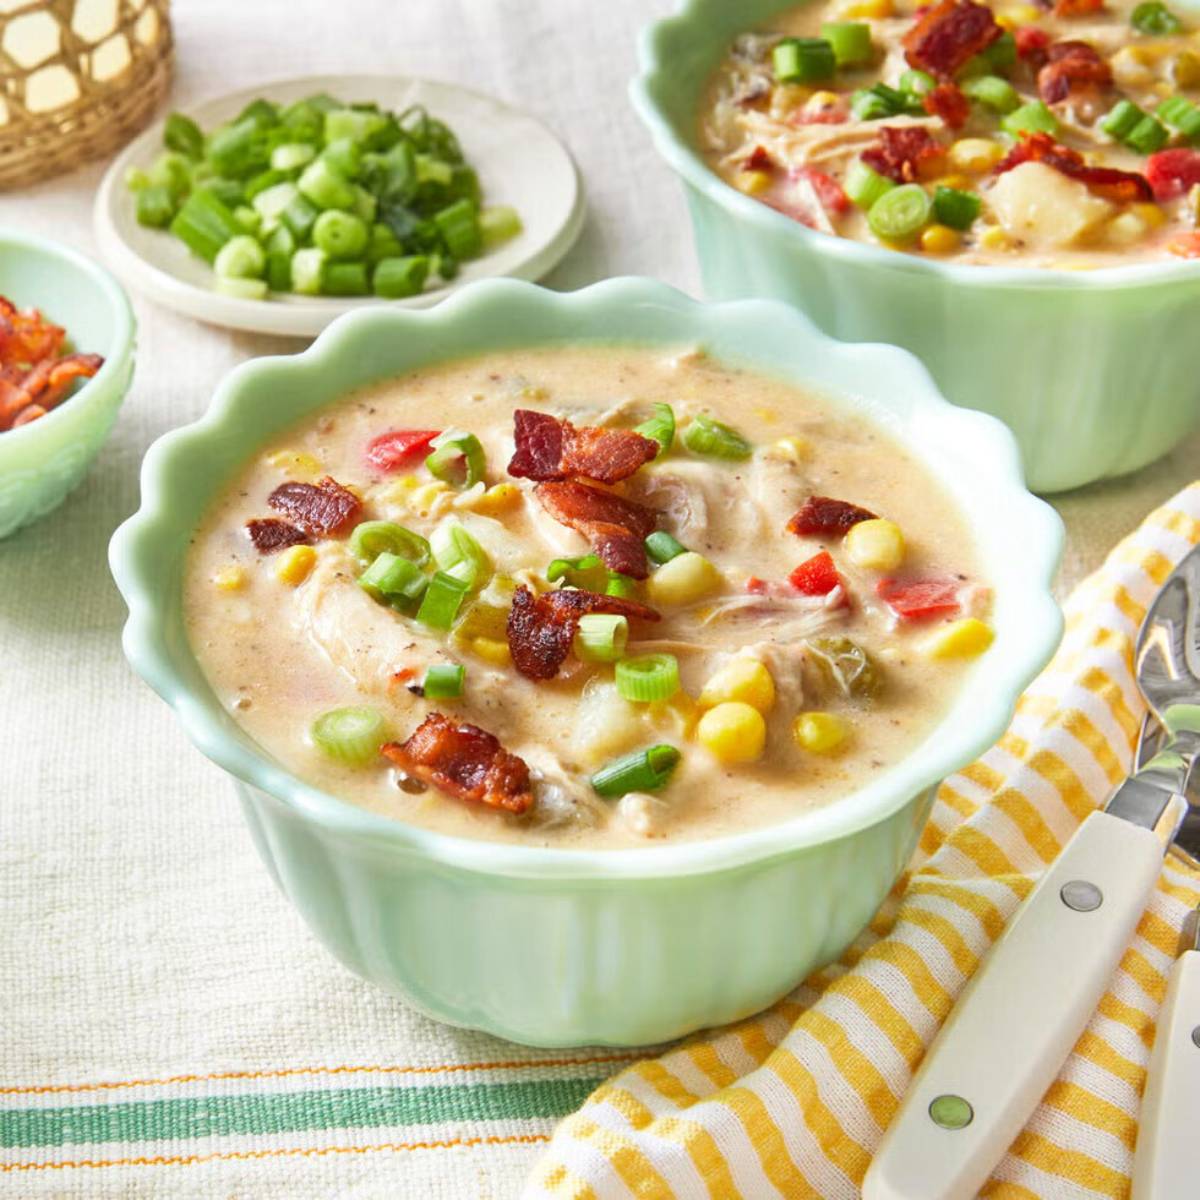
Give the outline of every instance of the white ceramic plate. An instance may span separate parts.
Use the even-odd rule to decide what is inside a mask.
[[[266,84],[211,100],[187,110],[205,131],[233,117],[257,96],[287,104],[322,91],[349,102],[373,101],[396,112],[418,103],[451,126],[480,178],[486,204],[510,204],[518,210],[524,227],[520,235],[479,259],[463,264],[459,276],[450,284],[402,300],[384,301],[374,297],[351,298],[280,296],[267,300],[238,299],[214,293],[212,269],[169,232],[141,227],[136,221],[134,198],[123,183],[129,166],[147,167],[162,149],[163,121],[156,124],[133,142],[113,163],[102,182],[95,205],[95,228],[101,252],[124,282],[166,306],[206,322],[250,331],[312,337],[344,312],[381,303],[416,308],[433,305],[463,283],[496,275],[536,280],[553,268],[572,246],[581,231],[585,210],[581,184],[573,161],[563,144],[539,121],[488,96],[446,83],[390,76],[317,76]]]

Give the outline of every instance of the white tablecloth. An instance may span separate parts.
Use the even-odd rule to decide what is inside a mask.
[[[352,978],[320,949],[262,871],[222,775],[187,744],[170,713],[127,668],[118,641],[124,611],[104,563],[110,532],[137,505],[137,467],[147,445],[162,432],[201,414],[218,378],[248,356],[296,350],[298,343],[203,327],[134,298],[140,330],[137,377],[115,433],[85,484],[53,516],[0,545],[0,1104],[8,1087],[22,1104],[67,1104],[81,1092],[33,1093],[29,1087],[121,1081],[140,1099],[135,1081],[351,1064],[441,1065],[513,1057],[491,1040],[441,1028]],[[280,76],[346,71],[411,73],[452,80],[495,93],[538,114],[568,141],[582,170],[592,209],[582,240],[548,283],[569,289],[612,274],[645,272],[696,293],[697,276],[680,188],[657,158],[625,98],[638,26],[669,7],[667,0],[346,0],[176,0],[177,106]],[[315,1156],[284,1182],[269,1158],[227,1157],[191,1177],[134,1167],[119,1175],[88,1168],[0,1173],[0,1194],[511,1197],[541,1142],[514,1137],[454,1149]],[[1130,479],[1085,490],[1059,502],[1071,532],[1063,586],[1078,578],[1147,511],[1196,474],[1200,441],[1194,438],[1168,460]],[[99,164],[20,193],[0,195],[0,221],[92,250],[91,204],[103,167]],[[0,1166],[30,1153],[0,1150]]]

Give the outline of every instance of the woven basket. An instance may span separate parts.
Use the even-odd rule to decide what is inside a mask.
[[[23,186],[112,153],[150,120],[168,90],[174,58],[167,0],[30,0],[0,15],[0,189]]]

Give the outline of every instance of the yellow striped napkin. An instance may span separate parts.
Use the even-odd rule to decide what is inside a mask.
[[[558,1130],[524,1191],[525,1198],[809,1198],[851,1200],[929,1042],[1008,917],[1083,819],[1127,772],[1143,708],[1131,675],[1134,639],[1147,605],[1176,562],[1200,537],[1200,483],[1195,483],[1149,517],[1070,598],[1065,640],[1052,663],[1021,700],[1010,730],[983,758],[943,783],[913,863],[863,934],[845,954],[765,1012],[734,1026],[701,1034],[659,1058],[639,1062],[606,1082]],[[1088,1200],[1127,1197],[1140,1099],[1155,1021],[1186,913],[1200,901],[1200,875],[1168,857],[1158,888],[1101,1004],[1056,1081],[980,1195],[1005,1200]]]

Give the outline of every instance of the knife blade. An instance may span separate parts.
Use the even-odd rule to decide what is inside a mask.
[[[1200,751],[1200,547],[1195,547],[1175,569],[1152,602],[1136,643],[1135,674],[1149,709],[1163,729],[1161,739],[1138,770],[1115,789],[1104,808],[1088,816],[1017,911],[966,987],[918,1070],[863,1182],[863,1200],[973,1200],[1044,1096],[1102,996],[1132,936],[1160,872],[1163,855],[1188,818],[1200,783],[1196,762]]]

